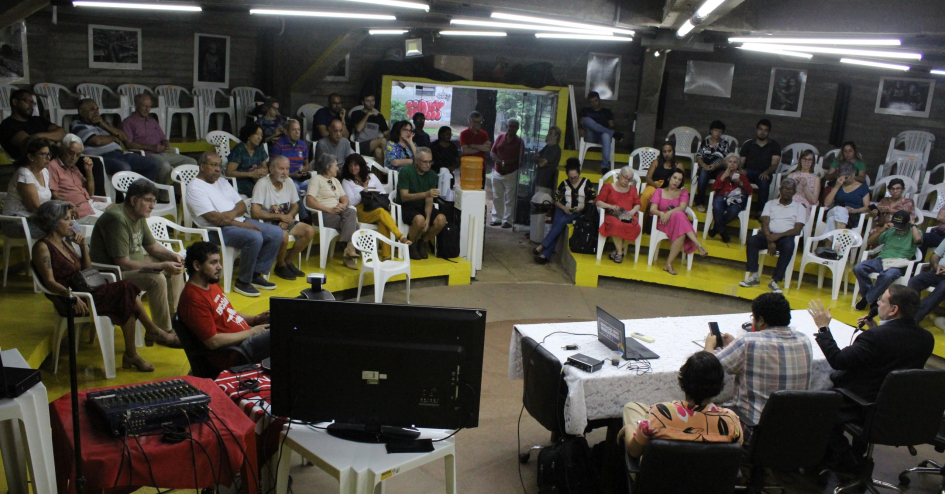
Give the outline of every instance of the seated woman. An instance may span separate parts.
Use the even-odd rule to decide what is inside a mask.
[[[839,166],[839,175],[836,181],[836,185],[829,193],[824,200],[824,206],[830,208],[825,217],[826,228],[825,232],[845,228],[854,228],[859,225],[859,215],[869,212],[870,189],[857,178],[855,165],[851,162],[845,162]]]
[[[255,121],[262,129],[264,142],[268,143],[276,141],[285,135],[285,117],[280,114],[280,107],[278,102],[273,98],[267,98],[258,111],[258,115]]]
[[[704,139],[695,157],[696,161],[695,165],[699,167],[698,176],[698,184],[695,201],[696,209],[701,212],[706,212],[706,199],[708,195],[708,181],[717,175],[725,166],[724,158],[730,153],[730,141],[721,138],[725,131],[725,126],[723,122],[716,120],[710,123],[710,133]]]
[[[890,197],[885,197],[878,202],[875,207],[870,207],[869,215],[874,218],[870,235],[883,228],[886,224],[891,222],[894,213],[901,210],[907,211],[915,221],[915,205],[912,199],[904,198],[905,184],[903,180],[897,178],[890,180],[886,187]]]
[[[268,175],[268,154],[262,146],[263,136],[263,130],[257,123],[251,122],[240,128],[239,138],[242,142],[233,148],[227,158],[226,176],[237,178],[237,185],[238,193],[247,197],[252,197],[254,186],[257,180]]]
[[[740,169],[740,160],[738,154],[732,153],[724,159],[725,167],[717,176],[712,186],[715,195],[712,203],[714,224],[708,235],[713,238],[718,234],[725,243],[729,243],[730,237],[726,230],[726,226],[737,217],[739,213],[745,210],[751,200],[752,188],[751,184],[747,179],[747,174],[744,169]]]
[[[413,125],[404,119],[393,124],[389,134],[389,139],[386,145],[385,152],[384,167],[391,169],[398,170],[413,163],[413,159],[416,152],[416,146],[413,142],[412,138],[413,134]]]
[[[393,233],[397,241],[409,245],[413,243],[398,228],[396,223],[387,209],[378,208],[365,212],[361,194],[362,191],[377,192],[388,195],[383,185],[375,175],[369,172],[369,168],[363,157],[357,154],[351,154],[346,158],[342,173],[342,186],[347,197],[350,205],[356,206],[357,218],[360,223],[376,224],[381,235],[387,238]],[[382,251],[381,256],[386,259],[391,258],[391,245],[380,241]]]
[[[663,270],[673,275],[678,273],[672,268],[672,263],[681,251],[691,254],[697,250],[701,256],[705,256],[709,253],[699,242],[686,211],[689,200],[688,190],[682,189],[684,173],[681,169],[676,169],[669,176],[662,187],[653,194],[649,212],[653,217],[653,221],[657,221],[657,229],[665,234],[671,242],[670,252]]]
[[[618,442],[622,442],[630,456],[637,458],[641,456],[649,439],[662,439],[705,442],[728,443],[733,442],[744,443],[739,417],[733,411],[713,404],[711,400],[723,390],[725,372],[718,359],[711,352],[701,351],[690,356],[680,369],[677,377],[678,383],[685,396],[685,400],[660,403],[649,407],[635,401],[625,405],[623,411],[624,426],[618,434]]]
[[[2,214],[11,216],[28,217],[38,209],[41,204],[52,199],[48,166],[50,159],[50,153],[45,139],[35,138],[27,141],[23,158],[17,162],[17,167],[9,182],[6,201],[3,207]],[[21,222],[11,221],[1,221],[0,226],[7,237],[16,238],[26,238]],[[30,230],[30,236],[35,240],[43,235],[43,231],[28,219],[27,223]]]
[[[649,203],[653,195],[658,188],[662,187],[673,171],[677,169],[674,146],[668,142],[664,142],[660,149],[660,154],[657,159],[651,162],[647,173],[644,179],[646,185],[640,196],[641,210],[648,211]]]
[[[556,195],[557,199],[555,203],[556,209],[552,226],[549,232],[544,238],[541,244],[533,250],[535,263],[543,264],[547,263],[553,254],[560,235],[567,230],[567,225],[577,219],[589,205],[593,206],[595,198],[595,188],[589,180],[580,176],[581,162],[576,158],[569,158],[566,163],[565,170],[568,177],[559,184]]]
[[[798,162],[798,168],[787,177],[797,180],[797,190],[792,201],[803,204],[807,210],[809,215],[811,207],[817,205],[819,201],[821,186],[820,177],[814,173],[815,158],[813,151],[808,149],[801,152]]]
[[[845,162],[850,162],[854,164],[858,181],[862,183],[866,181],[866,174],[867,168],[860,154],[857,150],[856,145],[853,141],[846,141],[841,145],[840,152],[837,157],[828,164],[828,169],[825,176],[826,180],[832,183],[838,176],[840,165]]]
[[[64,201],[52,200],[41,204],[32,217],[32,221],[47,234],[33,245],[32,260],[33,267],[46,289],[60,295],[66,295],[72,286],[72,279],[80,270],[92,268],[85,237],[77,230],[76,213],[73,205]],[[159,328],[151,319],[138,297],[140,290],[129,280],[106,284],[92,293],[98,316],[108,316],[114,324],[120,324],[125,344],[125,351],[122,357],[122,369],[129,369],[133,367],[142,372],[152,372],[155,368],[136,353],[135,339],[136,321],[140,320],[148,335],[168,346],[181,346],[178,337]],[[81,316],[88,314],[89,308],[80,297],[74,309],[74,315]],[[58,297],[49,297],[60,314],[65,314],[67,307]],[[74,250],[72,243],[79,245],[80,254]]]
[[[315,164],[315,170],[317,174],[312,177],[307,190],[306,206],[311,209],[321,211],[325,226],[339,231],[339,241],[347,243],[344,253],[344,265],[353,271],[358,269],[356,261],[359,255],[351,239],[353,234],[359,227],[356,208],[349,208],[349,200],[340,182],[337,178],[339,168],[335,155],[323,154]],[[317,214],[311,214],[313,225],[318,225]]]
[[[634,171],[628,166],[621,168],[615,179],[615,183],[607,183],[603,185],[597,197],[596,205],[604,210],[605,214],[604,222],[600,227],[599,234],[610,238],[613,242],[615,247],[609,258],[617,263],[621,263],[625,255],[625,250],[641,233],[641,226],[638,220],[637,213],[640,209],[640,201],[636,189],[633,185]]]

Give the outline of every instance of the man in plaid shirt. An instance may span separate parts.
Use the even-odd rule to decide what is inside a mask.
[[[809,389],[812,360],[812,347],[809,337],[788,327],[791,320],[791,311],[788,301],[780,293],[765,293],[753,300],[752,307],[753,331],[736,339],[728,333],[722,335],[724,347],[715,353],[727,373],[735,375],[735,395],[732,404],[723,405],[735,409],[738,414],[757,424],[767,400],[772,393],[779,390],[805,390]],[[716,338],[710,334],[706,340],[705,351],[714,351]]]

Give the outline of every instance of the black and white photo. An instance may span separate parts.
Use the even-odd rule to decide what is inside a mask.
[[[89,58],[89,68],[96,68],[135,70],[142,70],[142,39],[141,30],[137,28],[131,28],[97,25],[90,24],[88,28]]]
[[[618,100],[618,93],[620,76],[621,60],[619,55],[596,53],[591,52],[588,57],[586,80],[586,92],[597,91],[600,96],[601,100]]]
[[[230,36],[225,36],[196,33],[195,37],[194,54],[194,85],[219,87],[224,88],[229,86],[230,54]]]
[[[780,68],[772,68],[766,111],[767,114],[795,117],[801,116],[806,84],[807,72],[803,70]]]
[[[25,21],[18,21],[0,31],[0,83],[9,84],[24,84],[29,83],[29,74],[26,37],[26,28]]]
[[[928,118],[930,113],[935,84],[934,80],[888,77],[882,77],[879,85],[875,113]]]
[[[340,60],[333,70],[324,78],[325,81],[348,82],[349,80],[349,70],[350,54],[347,54],[344,58]]]

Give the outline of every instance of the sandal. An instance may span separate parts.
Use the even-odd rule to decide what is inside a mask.
[[[122,359],[122,369],[130,369],[133,367],[139,371],[144,372],[153,372],[155,369],[153,365],[144,360],[141,356],[137,354],[133,357],[128,358],[127,354],[123,354]]]
[[[624,256],[622,253],[615,253],[613,259],[615,263],[622,263]]]
[[[669,265],[667,265],[663,267],[662,270],[672,275],[677,275],[677,272]]]
[[[698,251],[700,256],[704,257],[708,255],[708,251],[701,245],[698,246]]]
[[[612,251],[609,256],[609,257],[612,261],[617,262],[616,259],[617,252],[616,250],[612,250]]]
[[[153,346],[155,342],[162,345],[172,348],[182,348],[178,335],[172,332],[163,332],[159,334],[154,334],[149,332],[145,334],[145,345],[149,347]]]
[[[695,208],[700,212],[705,213],[706,211],[706,207],[701,205],[700,205]]]
[[[344,265],[348,268],[354,270],[358,270],[357,262],[358,256],[350,256],[346,254],[344,256]]]

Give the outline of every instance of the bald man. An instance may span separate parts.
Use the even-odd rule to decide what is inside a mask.
[[[317,163],[319,159],[322,155],[329,154],[335,156],[340,167],[344,163],[347,156],[353,153],[350,141],[344,135],[345,128],[342,120],[332,120],[328,126],[329,133],[327,137],[323,137],[317,141],[314,159],[313,161]]]

